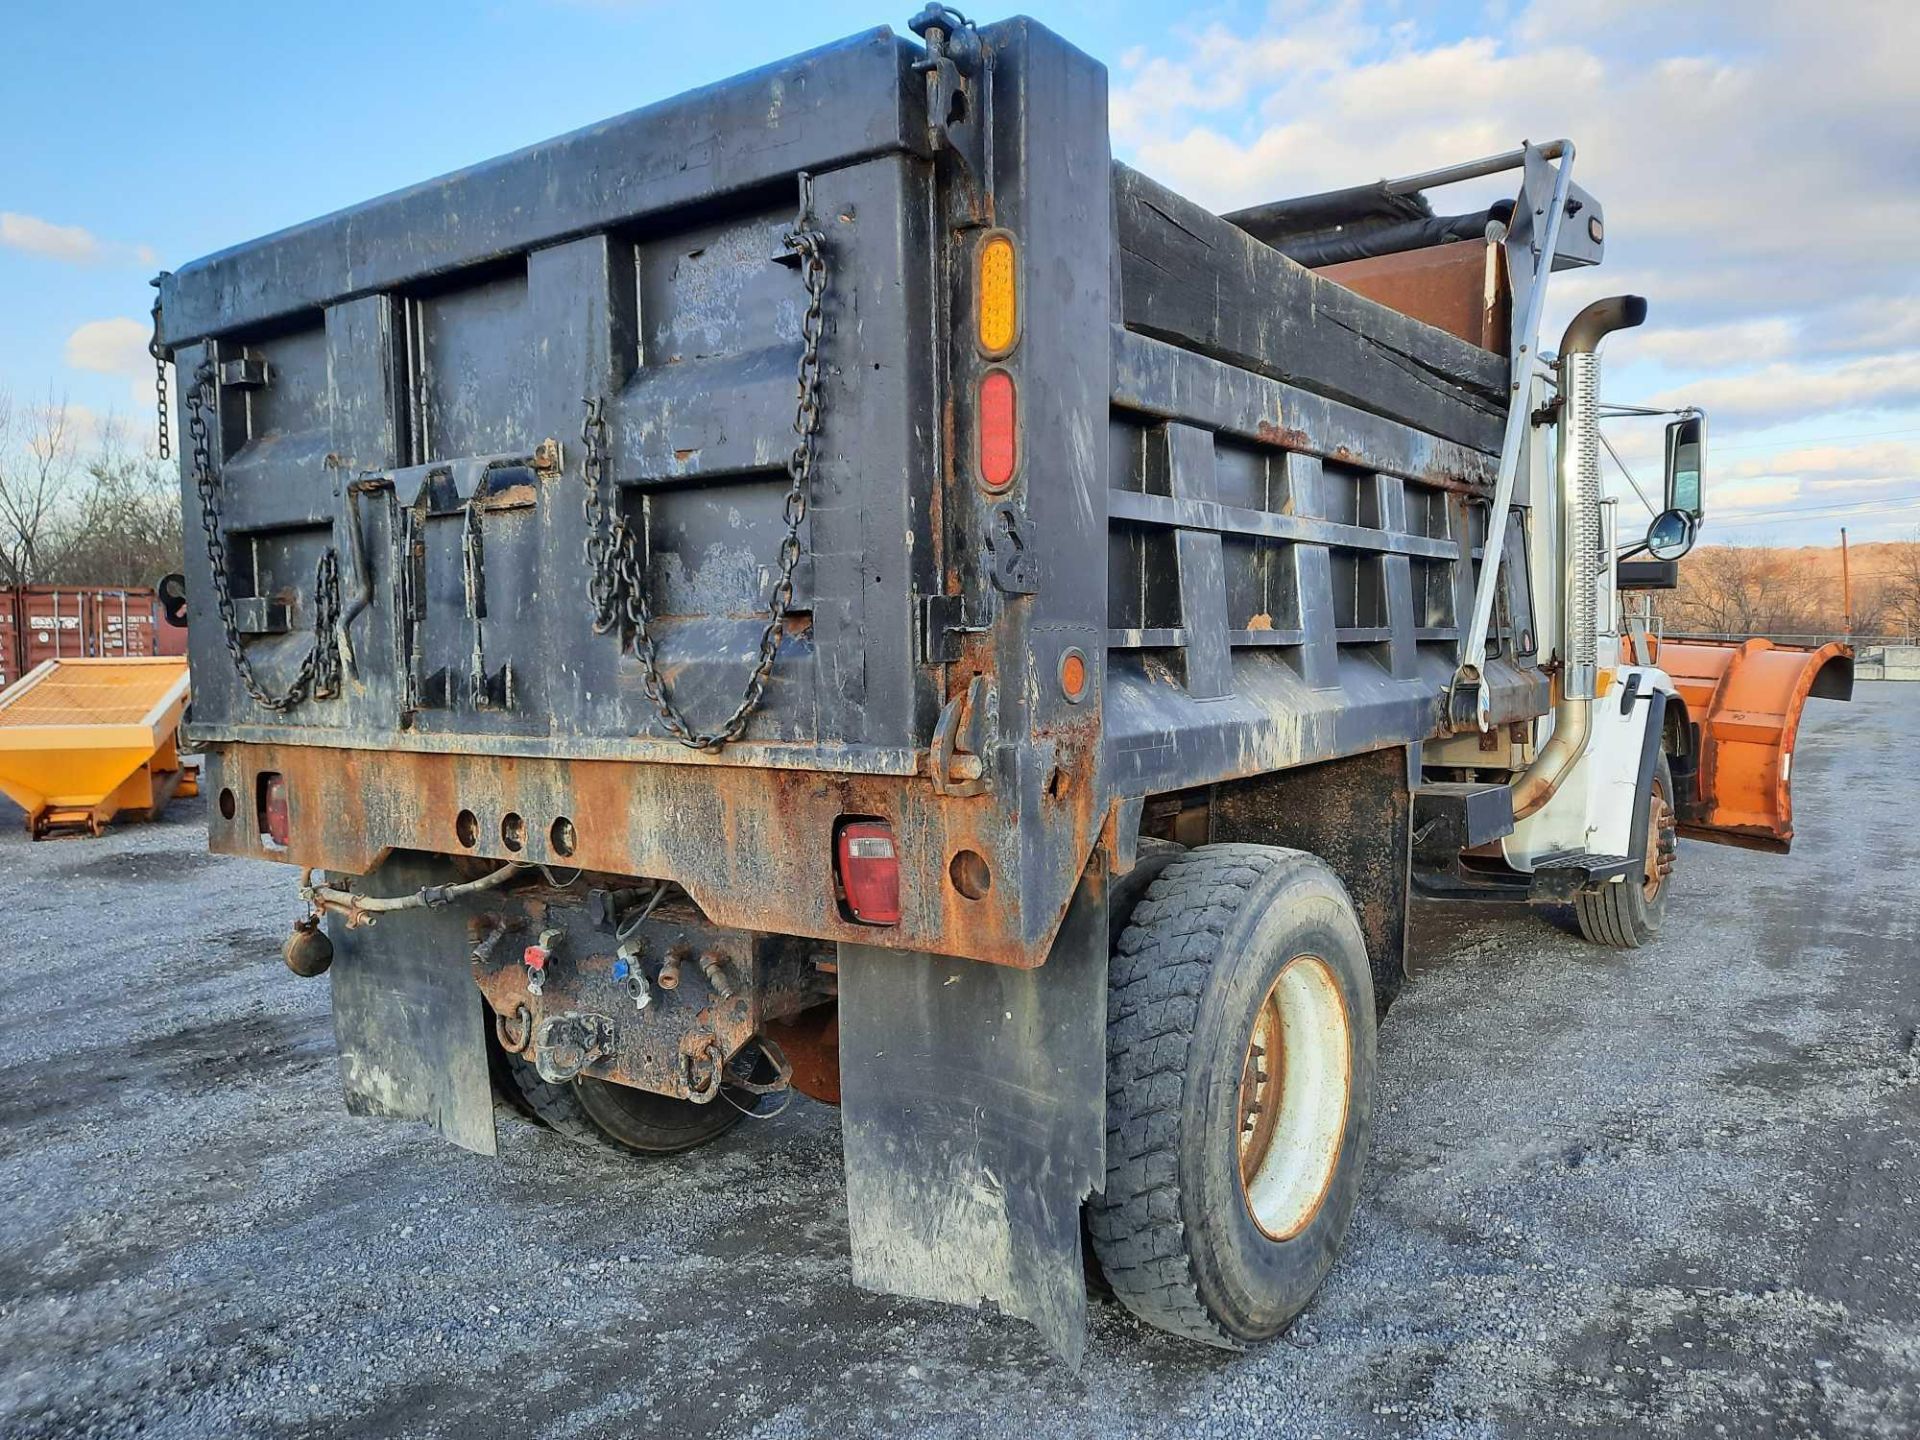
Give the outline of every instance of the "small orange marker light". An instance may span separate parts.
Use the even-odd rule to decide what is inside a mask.
[[[1062,656],[1059,667],[1059,678],[1063,694],[1072,703],[1078,704],[1085,698],[1088,690],[1089,675],[1085,655],[1077,648],[1069,648]]]

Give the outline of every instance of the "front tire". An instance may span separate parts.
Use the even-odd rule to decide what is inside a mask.
[[[1168,864],[1135,909],[1114,956],[1109,980],[1107,1186],[1087,1212],[1095,1253],[1116,1296],[1132,1313],[1159,1329],[1226,1349],[1276,1336],[1303,1310],[1329,1271],[1357,1203],[1371,1123],[1376,1025],[1370,965],[1354,909],[1340,881],[1313,855],[1258,844],[1201,846]]]
[[[1661,932],[1677,850],[1672,778],[1668,760],[1663,752],[1656,764],[1650,789],[1646,847],[1641,874],[1606,882],[1593,892],[1575,896],[1574,908],[1581,935],[1590,943],[1618,949],[1638,949],[1656,940]]]

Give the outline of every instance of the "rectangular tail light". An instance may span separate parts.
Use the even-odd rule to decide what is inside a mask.
[[[899,860],[890,823],[880,820],[847,820],[838,827],[835,849],[836,872],[846,912],[853,920],[870,925],[893,925],[901,921]]]

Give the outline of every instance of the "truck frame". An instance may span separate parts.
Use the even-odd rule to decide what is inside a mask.
[[[1714,823],[1701,726],[1622,607],[1597,453],[1598,341],[1646,310],[1628,298],[1583,311],[1550,364],[1537,343],[1549,273],[1600,261],[1605,227],[1563,141],[1428,175],[1217,216],[1111,159],[1103,67],[1028,19],[978,27],[931,5],[902,37],[882,28],[190,264],[158,280],[155,353],[181,376],[193,692],[188,738],[205,752],[212,849],[306,868],[287,964],[329,981],[348,1109],[427,1121],[460,1146],[491,1154],[499,1099],[584,1142],[663,1154],[709,1141],[775,1091],[840,1103],[855,1279],[863,1286],[1023,1315],[1070,1358],[1084,1345],[1083,1233],[1122,1302],[1169,1332],[1235,1347],[1278,1333],[1321,1283],[1355,1207],[1370,1121],[1376,1019],[1402,985],[1413,892],[1573,902],[1590,939],[1635,946],[1657,934],[1678,822]],[[1513,206],[1435,217],[1427,189],[1512,172]],[[1670,556],[1700,520],[1698,422],[1690,461],[1651,539]],[[1838,652],[1798,659],[1793,684],[1843,690]],[[1784,759],[1774,745],[1780,804],[1750,824],[1784,844]]]

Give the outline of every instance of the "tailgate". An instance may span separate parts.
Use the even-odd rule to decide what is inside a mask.
[[[187,454],[189,534],[206,497],[234,599],[235,637],[264,706],[228,657],[204,546],[188,546],[197,738],[590,757],[673,751],[655,692],[667,692],[695,731],[716,729],[741,701],[768,630],[768,598],[779,581],[808,285],[787,244],[811,174],[810,227],[829,233],[819,401],[825,421],[801,531],[790,606],[748,740],[839,748],[842,766],[895,770],[938,705],[913,661],[910,595],[931,563],[907,477],[931,475],[932,356],[926,339],[933,256],[926,230],[928,168],[914,157],[912,49],[877,31],[196,262],[162,284],[162,320],[188,400],[200,374],[216,484],[202,489]],[[623,525],[636,538],[623,594],[615,536]]]
[[[208,747],[214,849],[363,875],[396,850],[553,864],[681,883],[716,924],[1033,966],[1042,963],[1109,809],[1100,746],[1106,511],[1111,187],[1103,71],[1027,21],[988,28],[978,108],[943,106],[931,127],[922,49],[879,30],[197,262],[162,283],[162,335],[206,430],[185,456],[195,740]],[[903,845],[901,922],[883,932],[860,926],[835,899],[831,854],[840,825],[885,818]],[[817,448],[796,543],[788,542],[790,467],[814,290],[786,240],[798,222],[822,236]],[[268,845],[254,820],[270,785],[290,815],[286,845]],[[675,730],[719,732],[745,700],[744,725],[723,747],[689,747]],[[600,557],[617,523],[632,553],[609,570]],[[220,615],[216,567],[229,575],[232,634]],[[792,601],[768,630],[790,553]],[[988,305],[988,241],[1001,267]]]

